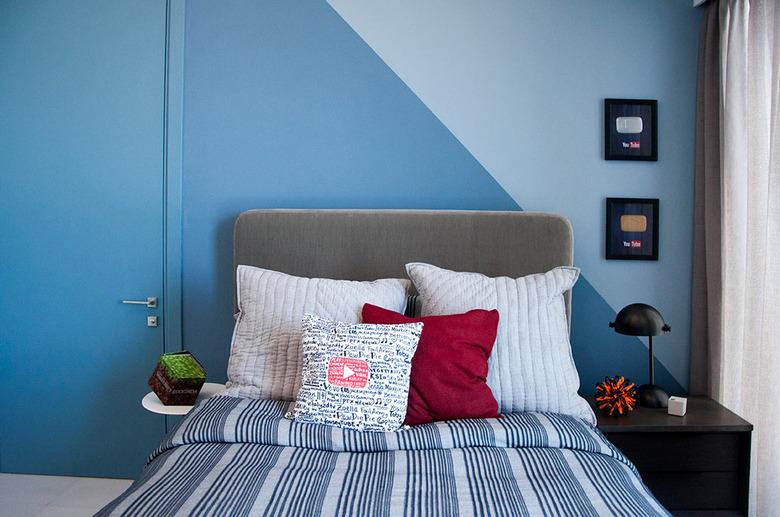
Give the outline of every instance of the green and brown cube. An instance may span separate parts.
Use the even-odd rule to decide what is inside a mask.
[[[154,371],[148,382],[149,385],[164,405],[190,405],[194,404],[206,377],[205,371],[200,364],[190,352],[184,351],[182,352],[163,354],[160,358]]]

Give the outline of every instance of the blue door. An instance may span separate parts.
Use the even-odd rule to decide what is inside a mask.
[[[0,0],[0,394],[0,470],[7,472],[126,477],[135,477],[164,432],[164,418],[144,411],[139,402],[148,389],[145,383],[163,349],[163,145],[166,0],[18,1]],[[122,300],[139,301],[156,296],[157,306],[122,304]],[[158,327],[147,326],[148,315],[160,318]]]

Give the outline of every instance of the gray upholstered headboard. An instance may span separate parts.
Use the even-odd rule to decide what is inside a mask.
[[[450,270],[479,272],[486,275],[518,277],[547,271],[556,266],[573,264],[573,241],[571,224],[565,218],[554,214],[523,212],[419,210],[318,210],[264,209],[244,212],[237,219],[234,230],[234,269],[239,264],[251,265],[299,276],[359,280],[373,280],[379,278],[405,278],[404,264],[414,261],[427,262]],[[566,295],[570,307],[570,293]]]

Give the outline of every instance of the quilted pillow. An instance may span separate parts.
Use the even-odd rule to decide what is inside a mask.
[[[422,263],[406,264],[407,272],[421,296],[422,315],[457,313],[476,308],[498,310],[501,316],[498,326],[497,337],[488,365],[487,382],[502,412],[546,411],[577,416],[595,424],[595,415],[586,401],[578,395],[579,379],[572,355],[563,294],[573,286],[579,275],[579,269],[574,267],[559,267],[543,274],[535,274],[515,279],[506,277],[491,278],[481,274],[455,272]]]
[[[395,431],[402,425],[406,412],[411,364],[423,327],[422,323],[391,325],[349,324],[306,314],[303,319],[303,335],[301,343],[303,358],[302,384],[293,410],[288,416],[302,422],[317,423],[364,431]]]
[[[228,369],[227,395],[283,400],[293,400],[301,383],[301,323],[304,313],[316,313],[322,316],[350,323],[359,323],[363,303],[372,303],[404,311],[410,283],[405,279],[384,279],[368,282],[297,277],[274,271],[243,265],[237,267],[237,292],[238,312],[232,340]]]
[[[362,308],[363,323],[393,324],[423,322],[424,328],[412,364],[407,412],[404,424],[416,425],[437,421],[473,418],[494,418],[498,416],[498,405],[486,381],[488,362],[496,337],[499,314],[496,310],[489,311],[477,309],[461,314],[409,318],[401,314],[368,304]]]

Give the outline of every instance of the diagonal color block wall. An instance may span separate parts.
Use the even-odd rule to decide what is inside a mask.
[[[692,231],[692,175],[697,42],[699,12],[686,2],[566,1],[421,2],[402,0],[396,2],[329,0],[337,11],[440,119],[513,198],[526,209],[554,211],[568,216],[576,231],[576,261],[604,299],[615,309],[638,300],[657,306],[673,324],[674,332],[664,338],[657,354],[679,379],[687,385],[689,298]],[[604,197],[658,197],[661,202],[661,257],[656,264],[604,260]],[[655,163],[603,161],[602,99],[606,97],[651,98],[659,100],[659,161]]]
[[[525,35],[528,85],[490,84],[497,78],[476,67],[467,81],[457,63],[473,64],[475,54],[499,67],[520,56],[514,46],[490,56],[481,55],[480,44],[492,44],[488,34],[470,34],[464,17],[472,17],[470,3],[449,4],[434,40],[444,40],[456,31],[470,44],[453,54],[442,54],[423,40],[435,12],[399,11],[398,15],[377,10],[375,20],[354,3],[352,12],[337,4],[341,16],[323,1],[280,2],[233,1],[219,6],[204,0],[187,2],[185,73],[183,210],[184,214],[184,343],[204,364],[211,380],[224,380],[231,330],[231,233],[234,217],[245,209],[263,207],[313,207],[513,209],[528,208],[564,213],[574,220],[578,262],[585,274],[575,288],[572,342],[585,393],[602,376],[623,373],[642,383],[646,375],[646,349],[639,339],[616,335],[607,328],[616,308],[631,301],[647,301],[659,307],[676,329],[657,342],[662,364],[657,381],[675,393],[685,385],[690,256],[692,157],[684,142],[692,144],[695,79],[695,42],[690,51],[680,49],[696,39],[697,18],[686,9],[658,7],[656,17],[643,21],[657,32],[646,45],[631,46],[631,55],[649,66],[625,65],[641,77],[626,80],[617,61],[609,67],[613,79],[602,77],[603,49],[611,45],[623,24],[636,23],[637,8],[635,4],[589,2],[589,45],[577,45],[573,35],[565,42],[570,48],[553,49],[543,32],[581,32],[582,17],[558,17],[565,4],[538,2],[505,30],[522,32],[535,25],[537,32]],[[601,97],[621,95],[653,97],[677,110],[662,126],[661,159],[655,168],[643,164],[619,167],[600,161]],[[662,261],[637,265],[601,262],[603,198],[609,195],[662,197],[662,209],[677,215],[662,222]],[[692,71],[656,80],[654,66],[666,60]],[[496,109],[475,118],[457,106],[471,101],[480,110],[486,97],[495,97]],[[506,103],[527,106],[510,125],[496,122]],[[403,55],[417,55],[414,67],[440,70],[447,84],[425,74],[411,73]],[[573,120],[561,128],[544,118],[571,108]],[[394,33],[404,12],[411,17],[406,32]],[[599,78],[582,91],[591,67]],[[567,66],[582,72],[582,81],[573,81]],[[460,69],[451,76],[441,59]],[[387,21],[385,37],[373,24]],[[554,85],[556,69],[567,82]],[[495,141],[492,149],[480,147],[479,142]],[[390,52],[385,45],[394,41],[400,46]],[[547,140],[562,144],[545,146]]]

